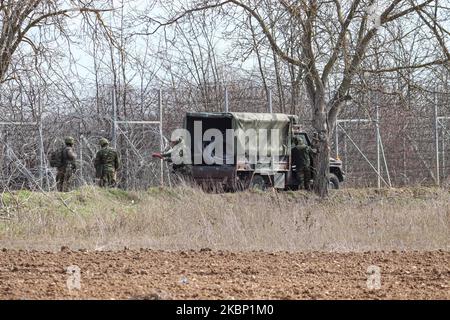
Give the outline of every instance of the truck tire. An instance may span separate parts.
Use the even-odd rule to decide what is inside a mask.
[[[266,188],[266,182],[264,178],[260,175],[259,174],[253,176],[250,182],[250,184],[249,188],[253,190],[259,190],[264,191]]]
[[[332,189],[339,189],[339,180],[337,176],[335,174],[331,173],[330,173],[328,177],[329,184],[329,188]]]

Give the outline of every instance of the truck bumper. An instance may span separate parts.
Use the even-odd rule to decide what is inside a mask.
[[[225,166],[203,165],[195,165],[191,167],[191,171],[192,177],[195,182],[209,182],[227,184],[233,182],[236,176],[236,170],[234,166]]]

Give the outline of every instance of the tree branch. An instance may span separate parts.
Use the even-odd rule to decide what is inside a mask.
[[[329,60],[325,66],[321,78],[322,82],[325,84],[329,74],[337,59],[346,35],[349,26],[354,17],[356,11],[360,3],[360,0],[355,0],[353,3],[347,16],[341,27],[341,31],[338,37],[338,39],[333,49],[333,52]],[[340,4],[336,1],[337,5]],[[339,6],[338,9],[339,12]]]

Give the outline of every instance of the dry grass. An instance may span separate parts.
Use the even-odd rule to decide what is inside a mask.
[[[318,250],[326,251],[407,250],[450,250],[450,193],[444,189],[422,188],[379,190],[370,189],[356,190],[347,189],[333,192],[328,200],[322,200],[305,192],[249,192],[230,194],[206,194],[199,190],[186,188],[174,189],[152,189],[146,192],[126,192],[119,190],[105,190],[92,187],[87,187],[65,194],[20,192],[2,195],[0,206],[0,248],[56,250],[63,246],[101,250],[144,247],[169,250],[210,248],[231,250],[300,251]]]

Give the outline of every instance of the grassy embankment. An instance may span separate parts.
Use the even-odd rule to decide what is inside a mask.
[[[92,187],[86,187],[67,193],[33,193],[25,190],[1,195],[0,208],[0,247],[23,249],[57,250],[62,246],[102,250],[143,247],[168,250],[209,248],[230,250],[303,251],[315,250],[326,251],[409,250],[450,250],[450,194],[447,190],[434,188],[420,188],[381,190],[369,189],[354,190],[348,189],[333,191],[327,200],[318,199],[315,195],[303,192],[248,192],[229,194],[207,194],[199,190],[186,188],[174,189],[153,188],[145,192],[127,192],[120,190],[105,190]]]

